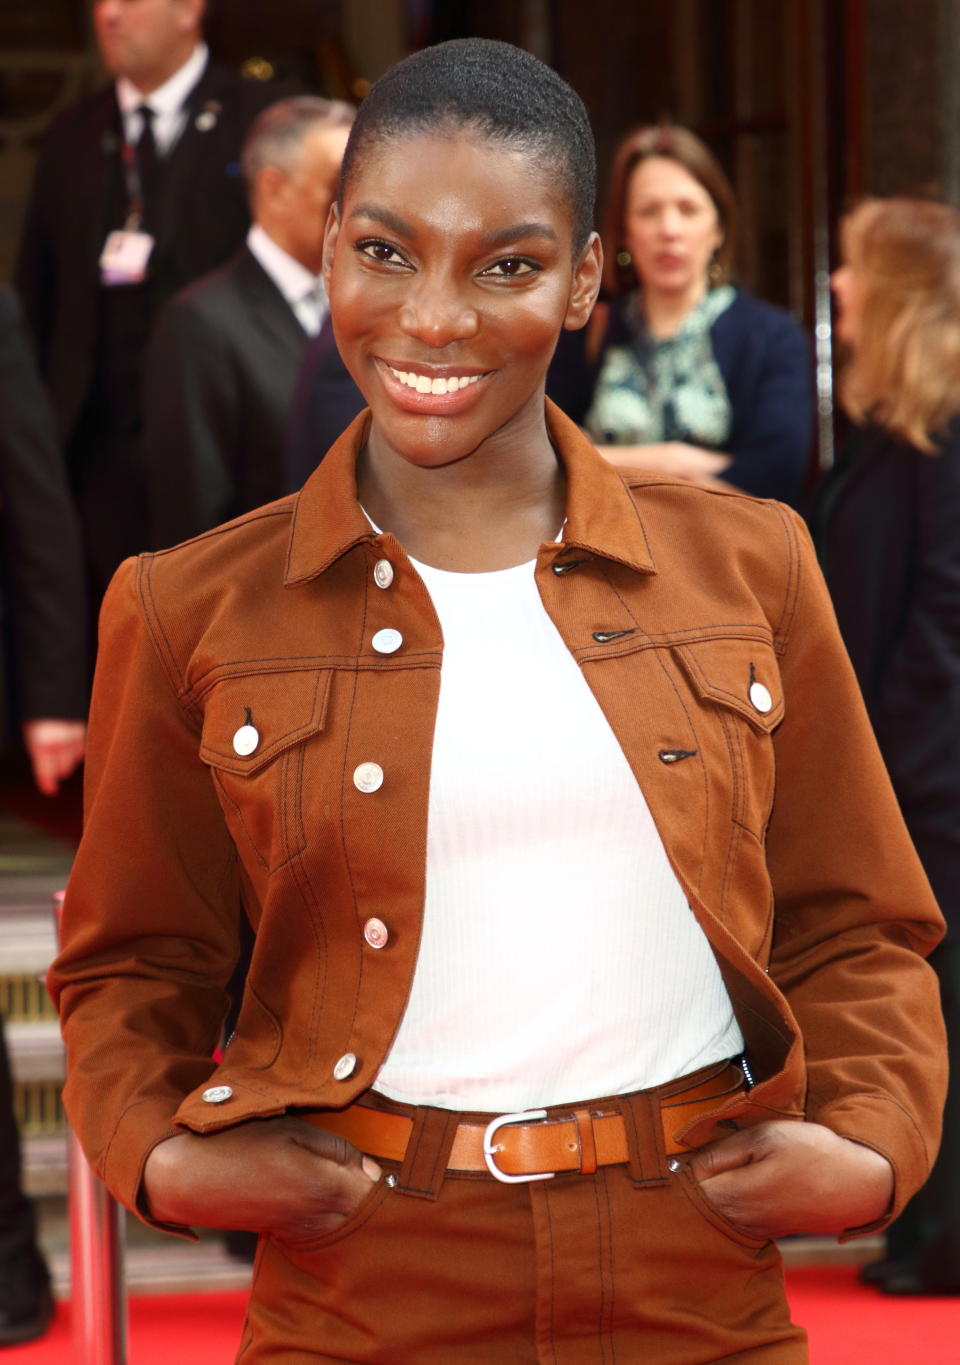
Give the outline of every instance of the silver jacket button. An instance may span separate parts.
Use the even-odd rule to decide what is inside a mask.
[[[383,769],[375,762],[364,762],[356,767],[353,774],[353,781],[356,788],[363,793],[374,793],[382,786],[384,779]]]
[[[355,1054],[351,1053],[346,1053],[339,1058],[333,1069],[333,1075],[336,1080],[341,1081],[348,1079],[356,1069],[357,1065],[357,1058]]]
[[[377,561],[374,567],[373,573],[374,581],[377,587],[384,589],[390,587],[394,580],[394,570],[392,565],[389,560],[384,558]]]
[[[772,708],[773,703],[771,694],[767,687],[758,681],[754,681],[749,687],[749,699],[756,710],[761,713],[768,713]]]
[[[366,943],[374,949],[380,949],[386,946],[389,939],[389,932],[383,921],[376,917],[372,917],[366,921],[363,932]]]
[[[391,628],[386,628],[378,631],[372,636],[372,646],[375,651],[382,654],[391,654],[397,651],[403,643],[403,638],[400,632]]]
[[[233,736],[233,745],[235,753],[239,756],[245,757],[254,753],[258,746],[260,741],[259,733],[253,725],[248,723],[240,727]]]
[[[201,1097],[204,1102],[212,1104],[221,1104],[233,1097],[233,1093],[232,1088],[226,1084],[218,1086],[210,1087],[203,1091]]]

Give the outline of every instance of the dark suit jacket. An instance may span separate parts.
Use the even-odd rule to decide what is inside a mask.
[[[143,399],[143,453],[147,474],[152,538],[157,547],[179,542],[282,495],[282,458],[288,412],[295,381],[309,338],[285,298],[245,246],[227,265],[197,281],[167,303],[157,321],[145,361]]]
[[[122,225],[126,210],[121,167],[122,125],[113,84],[65,110],[54,122],[44,140],[24,227],[16,281],[37,346],[41,369],[48,384],[63,438],[69,438],[81,413],[92,379],[99,295],[99,259],[108,230]],[[242,243],[249,221],[239,164],[241,143],[253,117],[279,95],[275,88],[247,80],[210,63],[188,99],[188,118],[180,139],[164,161],[162,195],[146,305],[151,314],[172,293],[226,261]],[[215,116],[214,127],[198,127],[198,116],[205,113]]]
[[[285,458],[284,492],[293,492],[299,489],[314,470],[327,451],[364,407],[365,402],[344,365],[337,347],[328,315],[319,334],[309,345],[297,382],[290,411]]]
[[[10,289],[0,286],[0,535],[2,539],[4,605],[11,628],[20,714],[24,718],[82,718],[86,712],[85,602],[79,532],[55,435],[55,427],[49,404],[35,371],[21,327],[15,296]]]
[[[840,462],[819,491],[813,522],[823,564],[841,629],[908,827],[952,932],[960,931],[960,419],[955,419],[940,444],[940,455],[928,456],[872,425],[857,430],[846,445]]]

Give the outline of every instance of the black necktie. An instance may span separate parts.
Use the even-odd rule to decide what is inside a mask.
[[[148,104],[142,104],[137,111],[142,117],[142,131],[136,145],[136,159],[142,197],[144,202],[143,217],[144,224],[148,223],[156,206],[161,164],[154,135],[153,122],[156,113]]]

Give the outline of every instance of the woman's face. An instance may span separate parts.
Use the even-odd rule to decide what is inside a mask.
[[[709,265],[714,254],[723,241],[723,234],[715,204],[705,187],[678,162],[669,157],[651,156],[639,162],[630,174],[625,199],[624,239],[639,280],[646,291],[666,295],[689,296],[694,303],[707,287]]]
[[[865,292],[865,285],[862,275],[846,258],[842,265],[831,274],[831,287],[834,298],[834,334],[854,350],[860,340],[862,314]]]
[[[493,437],[515,440],[526,417],[542,423],[544,377],[561,329],[584,326],[599,287],[600,251],[594,236],[577,262],[572,255],[572,211],[558,187],[558,178],[530,155],[478,135],[459,132],[451,135],[415,134],[368,145],[345,190],[341,221],[332,213],[325,242],[324,271],[336,341],[346,365],[372,410],[375,435],[413,465],[442,466],[464,458]]]

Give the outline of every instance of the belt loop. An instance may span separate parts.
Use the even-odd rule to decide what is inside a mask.
[[[413,1117],[413,1128],[407,1145],[396,1188],[399,1192],[435,1202],[441,1188],[460,1118],[457,1112],[428,1107],[417,1107]]]
[[[635,1184],[643,1187],[667,1184],[670,1178],[666,1162],[659,1094],[655,1092],[643,1091],[619,1097],[619,1101],[626,1131],[628,1154],[628,1172]]]
[[[580,1174],[592,1174],[596,1172],[598,1164],[596,1144],[592,1116],[588,1110],[578,1109],[573,1112],[577,1126],[580,1155]]]

